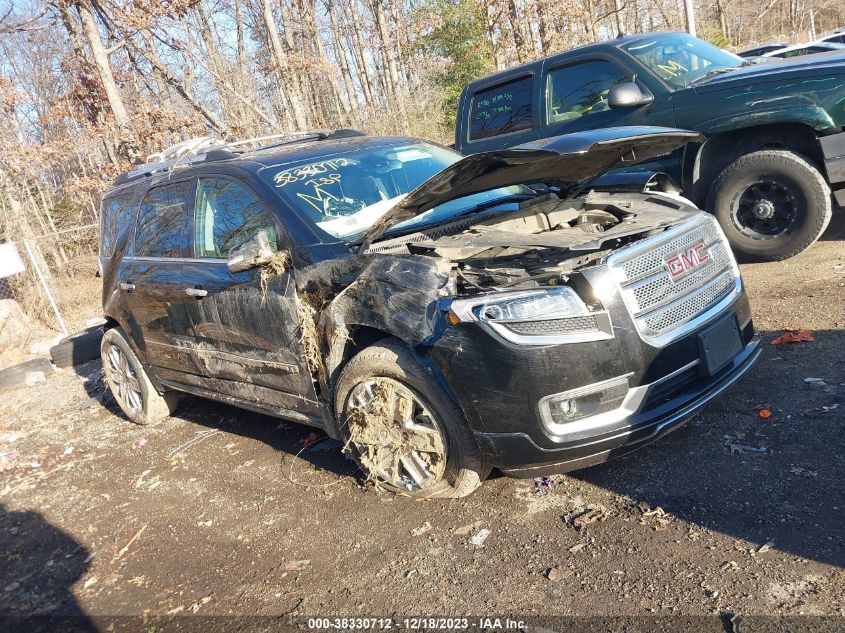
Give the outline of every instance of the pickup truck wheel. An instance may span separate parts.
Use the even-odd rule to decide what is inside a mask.
[[[817,240],[829,223],[832,213],[830,190],[821,173],[805,158],[792,152],[780,150],[763,150],[744,155],[729,165],[716,179],[709,193],[706,208],[717,217],[733,250],[741,259],[755,261],[774,261],[789,258],[805,250]]]
[[[158,393],[148,377],[141,363],[131,348],[122,329],[118,327],[106,331],[102,338],[101,353],[104,376],[113,396],[124,413],[131,422],[141,425],[153,424],[173,414],[178,406],[178,394],[174,392]]]
[[[339,377],[335,395],[338,433],[345,443],[344,450],[350,453],[368,478],[379,488],[418,498],[450,498],[466,496],[475,490],[489,473],[463,414],[442,389],[420,366],[406,347],[396,339],[384,339],[358,353],[346,366]]]

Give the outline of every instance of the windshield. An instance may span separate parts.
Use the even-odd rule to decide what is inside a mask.
[[[644,40],[639,40],[623,47],[628,52],[653,71],[660,78],[677,87],[684,88],[707,76],[731,70],[742,65],[745,60],[735,55],[727,52],[688,34],[663,34]]]
[[[415,188],[462,157],[456,152],[425,143],[405,143],[405,144],[362,149],[315,159],[265,168],[260,175],[279,196],[303,217],[334,238],[350,241],[364,232]],[[440,222],[474,208],[513,195],[533,193],[523,186],[510,186],[475,194],[445,203],[393,227],[394,231]]]

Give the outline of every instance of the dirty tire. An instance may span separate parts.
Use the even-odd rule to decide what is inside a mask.
[[[714,182],[707,197],[706,208],[716,216],[735,254],[741,259],[747,261],[778,261],[794,256],[805,250],[815,242],[825,230],[832,216],[831,194],[828,186],[821,173],[803,156],[786,150],[763,150],[741,156],[721,172]],[[755,238],[741,231],[732,212],[732,205],[750,186],[761,180],[776,184],[795,199],[795,221],[782,234],[764,239]]]
[[[101,341],[104,334],[103,326],[95,326],[73,335],[65,338],[50,349],[50,359],[55,366],[63,368],[75,366],[96,359],[100,353]]]
[[[106,331],[102,338],[101,347],[101,354],[105,379],[114,398],[130,421],[140,425],[148,425],[156,423],[173,414],[177,409],[179,402],[178,393],[170,391],[160,395],[149,379],[141,363],[133,351],[122,328],[118,327]],[[116,392],[114,374],[109,355],[112,351],[111,347],[116,347],[124,357],[129,368],[137,381],[135,385],[140,395],[140,406],[134,410],[125,404],[126,399],[119,397]]]
[[[335,393],[335,409],[338,413],[338,431],[342,440],[348,442],[350,434],[346,423],[347,417],[346,401],[353,388],[363,381],[373,378],[386,378],[397,382],[408,388],[432,413],[446,436],[446,466],[442,477],[439,481],[424,489],[409,491],[379,480],[379,487],[398,493],[420,498],[454,498],[467,496],[477,488],[490,472],[477,445],[461,410],[415,360],[409,349],[397,339],[386,338],[363,350],[350,360],[340,375]],[[353,455],[360,466],[354,447],[349,445]],[[362,467],[366,475],[370,474]]]

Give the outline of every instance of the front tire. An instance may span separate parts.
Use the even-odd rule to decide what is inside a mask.
[[[360,468],[377,487],[418,498],[452,498],[467,496],[476,489],[489,473],[462,411],[416,361],[409,349],[396,339],[385,339],[363,350],[350,360],[339,377],[335,395],[335,407],[338,433]]]
[[[742,259],[753,261],[776,261],[794,256],[810,247],[825,230],[832,216],[831,193],[821,173],[805,158],[792,152],[781,150],[762,150],[741,156],[721,172],[714,182],[707,199],[706,208],[716,216],[735,254]]]
[[[179,403],[177,392],[158,393],[146,373],[140,361],[133,351],[121,327],[117,327],[106,331],[102,338],[101,353],[104,377],[116,401],[131,422],[141,425],[154,424],[171,415],[176,411]]]

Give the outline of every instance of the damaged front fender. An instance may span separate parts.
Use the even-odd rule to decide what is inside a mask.
[[[438,258],[408,255],[362,254],[310,265],[296,272],[297,298],[301,306],[303,344],[309,368],[318,383],[322,401],[328,404],[340,369],[354,330],[358,326],[372,328],[393,336],[414,347],[431,340],[443,323],[437,308],[438,301],[455,293],[451,262]]]

